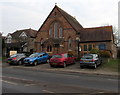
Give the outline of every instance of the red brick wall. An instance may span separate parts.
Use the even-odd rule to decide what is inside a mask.
[[[47,19],[46,19],[44,23],[40,29],[37,35],[36,40],[37,42],[41,40],[42,37],[44,41],[45,40],[48,38],[49,38],[49,31],[51,24],[55,22],[55,21],[59,22],[63,29],[63,37],[66,42],[64,42],[62,43],[63,47],[60,47],[58,51],[59,51],[59,53],[67,52],[68,50],[68,42],[67,42],[69,37],[71,37],[73,41],[72,48],[74,51],[76,48],[76,44],[75,40],[76,36],[76,32],[72,27],[67,21],[60,13],[57,9],[54,9],[51,14],[52,15],[49,15]],[[41,52],[39,51],[41,50],[38,44],[36,51],[37,49],[37,52]],[[53,53],[57,53],[57,48],[54,48],[53,51]],[[57,15],[55,17],[55,11]],[[44,50],[46,50],[45,48]]]

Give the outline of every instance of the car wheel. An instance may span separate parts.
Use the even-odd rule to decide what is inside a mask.
[[[73,64],[75,64],[75,60],[74,59]]]
[[[55,67],[52,65],[50,65],[50,67]]]
[[[97,68],[97,64],[95,62],[94,67],[95,70]]]
[[[80,66],[81,69],[85,68],[83,67],[85,66]]]
[[[63,65],[64,69],[66,66],[66,62],[64,62]]]
[[[12,63],[9,63],[9,65],[12,65]]]
[[[22,65],[22,61],[20,59],[18,62],[19,65]]]
[[[34,64],[35,67],[37,65],[37,61],[35,61]]]

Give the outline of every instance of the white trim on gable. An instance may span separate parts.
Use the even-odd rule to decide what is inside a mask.
[[[27,37],[26,33],[24,32],[22,32],[19,37]]]
[[[7,38],[11,39],[12,37],[9,33],[7,37]]]

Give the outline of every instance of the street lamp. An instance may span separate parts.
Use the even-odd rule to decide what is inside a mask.
[[[78,49],[77,54],[78,52],[78,59],[80,54],[79,50],[79,46],[80,38],[78,37],[76,37],[77,45]]]

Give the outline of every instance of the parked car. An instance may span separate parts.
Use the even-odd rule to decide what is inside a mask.
[[[43,62],[47,62],[48,59],[49,61],[49,55],[47,53],[41,52],[43,53],[34,53],[29,56],[29,57],[24,59],[24,65],[34,65],[35,66]]]
[[[99,65],[103,62],[102,61],[101,57],[97,54],[87,54],[83,56],[82,57],[80,60],[80,67],[83,68],[85,66],[92,66],[96,69],[98,65]]]
[[[12,55],[7,59],[7,63],[10,65],[16,64],[20,65],[23,64],[23,60],[27,57],[24,53],[18,53],[13,55]]]
[[[56,54],[51,57],[53,58],[51,58],[49,63],[51,67],[58,66],[66,67],[68,64],[72,64],[75,63],[75,57],[69,54],[65,53],[61,54]]]

